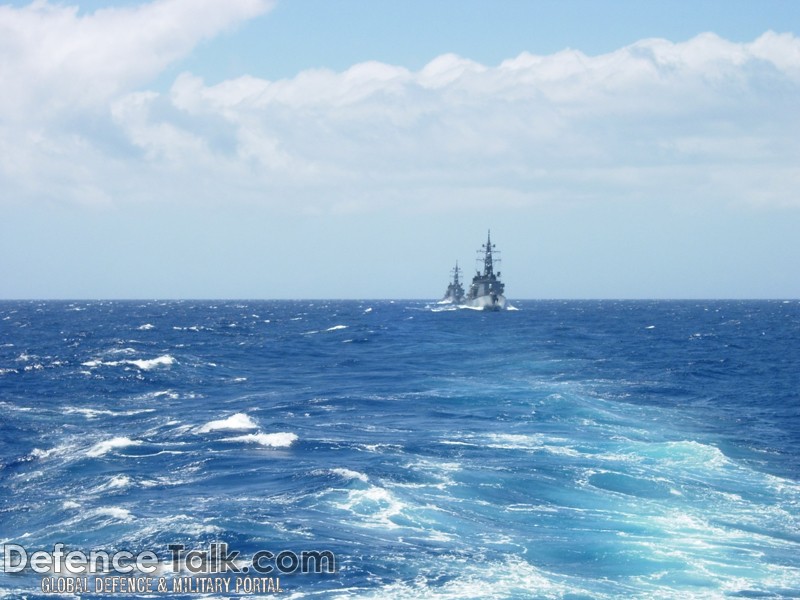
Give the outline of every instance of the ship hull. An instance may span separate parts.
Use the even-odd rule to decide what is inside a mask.
[[[506,299],[501,293],[496,295],[485,295],[470,299],[465,300],[463,305],[470,308],[479,309],[490,311],[496,311],[505,310],[507,305]]]

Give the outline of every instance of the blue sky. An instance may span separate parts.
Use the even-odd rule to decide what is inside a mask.
[[[795,2],[464,1],[402,2],[295,0],[161,0],[154,2],[13,2],[0,5],[0,257],[0,298],[436,298],[442,294],[454,260],[469,268],[488,227],[502,253],[509,298],[799,298],[800,164],[800,5]]]

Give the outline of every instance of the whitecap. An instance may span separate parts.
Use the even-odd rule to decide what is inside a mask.
[[[223,441],[230,442],[235,442],[256,443],[263,446],[270,447],[288,447],[299,438],[296,434],[288,432],[281,432],[269,434],[262,433],[250,434],[223,439]]]
[[[356,471],[345,468],[334,468],[329,471],[332,473],[340,476],[346,479],[357,479],[363,482],[367,482],[369,478],[366,474]]]
[[[112,348],[104,352],[104,354],[124,354],[128,355],[135,354],[136,350],[130,347],[126,347],[124,348]]]
[[[57,452],[61,448],[55,447],[48,450],[43,450],[38,448],[34,448],[31,452],[30,456],[34,458],[43,459],[47,458],[51,456]]]
[[[106,416],[132,416],[145,413],[154,412],[156,409],[133,409],[125,411],[119,411],[117,412],[105,409],[82,408],[74,407],[64,407],[64,412],[68,414],[81,414],[87,419],[94,419],[101,415]]]
[[[608,598],[608,595],[593,594],[584,588],[580,579],[549,572],[539,568],[516,556],[511,556],[495,562],[482,561],[478,564],[467,564],[441,585],[433,587],[424,576],[411,580],[394,581],[366,594],[359,590],[358,597],[364,600],[382,600],[394,598],[437,598],[441,599],[470,598],[507,598],[526,597],[549,598],[580,597],[597,597]]]
[[[346,325],[336,325],[326,329],[325,331],[333,331],[340,330],[348,328],[348,326]]]
[[[358,489],[349,491],[346,500],[333,504],[336,508],[347,511],[354,515],[363,519],[361,524],[368,527],[377,526],[389,529],[394,529],[400,527],[394,520],[402,515],[409,507],[387,489],[373,485],[365,489]]]
[[[129,488],[133,484],[133,480],[126,475],[114,475],[101,484],[90,490],[90,493],[97,494],[115,490],[120,491]]]
[[[146,399],[149,395],[153,398],[166,397],[170,399],[179,399],[179,394],[170,390],[163,390],[161,391],[153,392],[150,394],[146,394],[142,397]],[[143,409],[138,412],[147,412],[155,409]],[[126,414],[134,414],[131,410]]]
[[[124,362],[134,365],[143,370],[149,370],[159,366],[168,366],[175,363],[175,359],[169,355],[163,355],[154,359],[144,360],[129,360]]]
[[[257,429],[258,425],[247,415],[243,413],[237,413],[225,419],[211,421],[197,429],[198,433],[206,433],[218,430],[244,430]]]
[[[86,419],[92,419],[97,417],[100,415],[112,415],[116,414],[112,411],[108,410],[85,408],[67,407],[63,409],[65,413],[70,414],[75,414],[75,413],[83,415]]]
[[[116,437],[111,439],[99,442],[90,448],[86,453],[87,456],[92,457],[98,457],[106,454],[113,449],[139,445],[143,442],[136,440],[132,440],[126,437]]]
[[[131,486],[132,482],[131,478],[125,475],[115,475],[108,480],[102,487],[104,489],[123,489],[127,488]]]
[[[527,435],[525,434],[515,434],[493,433],[486,436],[490,441],[486,447],[501,449],[534,449],[541,448],[544,444],[545,436],[537,433]]]
[[[170,366],[176,362],[172,356],[168,355],[164,355],[151,359],[132,359],[117,361],[103,361],[98,359],[94,359],[80,363],[81,365],[91,368],[95,368],[101,366],[108,366],[131,365],[135,366],[142,370],[149,370],[159,366]]]
[[[718,469],[732,464],[725,454],[715,446],[701,443],[691,440],[652,443],[639,447],[638,454],[664,463],[671,466],[680,465],[685,465],[690,467],[708,469]]]
[[[149,323],[145,323],[137,328],[139,330],[143,331],[150,330],[154,329],[154,325]]]
[[[108,516],[123,521],[129,521],[133,520],[133,517],[128,509],[110,506],[111,507],[101,507],[92,511],[91,516]]]
[[[119,541],[126,542],[136,542],[166,533],[182,535],[193,537],[212,534],[218,535],[223,530],[212,523],[210,519],[199,520],[184,514],[171,515],[173,516],[148,519],[139,521],[141,528],[122,537]]]

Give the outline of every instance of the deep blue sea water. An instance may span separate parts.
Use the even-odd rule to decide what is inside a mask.
[[[248,557],[261,550],[329,550],[336,555],[336,574],[281,574],[282,598],[767,598],[800,597],[800,304],[796,301],[521,301],[505,313],[434,309],[419,301],[100,302],[0,302],[0,544],[17,543],[33,551],[64,542],[70,549],[153,550],[165,557],[170,543],[198,549],[219,540]],[[41,576],[29,571],[18,574],[0,573],[0,597],[41,596]]]

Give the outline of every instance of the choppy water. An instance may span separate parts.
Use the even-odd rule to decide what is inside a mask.
[[[518,311],[486,314],[465,310],[433,310],[421,302],[2,302],[0,307],[0,541],[44,550],[59,541],[78,549],[166,550],[173,542],[195,549],[220,540],[248,556],[260,550],[331,550],[337,557],[337,573],[281,575],[282,597],[384,598],[677,598],[800,597],[800,304],[796,302],[517,302]],[[41,575],[0,573],[0,596],[36,595]]]

